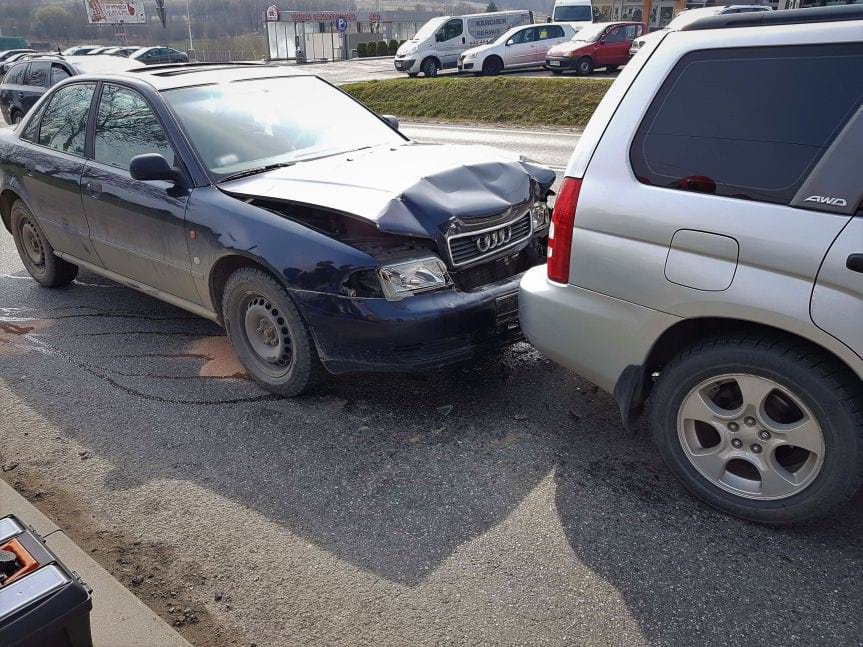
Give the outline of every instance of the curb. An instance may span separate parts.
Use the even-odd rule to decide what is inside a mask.
[[[90,616],[92,636],[94,647],[116,647],[120,644],[126,647],[193,647],[187,641],[79,547],[52,521],[0,478],[0,515],[14,514],[31,527],[44,539],[46,544],[68,568],[77,572],[87,585],[92,588],[93,609]]]

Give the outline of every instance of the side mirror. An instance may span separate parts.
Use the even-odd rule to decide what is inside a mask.
[[[133,158],[130,163],[130,174],[133,179],[141,181],[171,181],[177,184],[181,185],[185,183],[185,179],[182,173],[177,169],[171,167],[165,158],[159,154],[142,154]]]
[[[395,130],[399,130],[399,122],[398,118],[392,115],[382,115],[381,118],[384,122],[388,124],[391,128]]]

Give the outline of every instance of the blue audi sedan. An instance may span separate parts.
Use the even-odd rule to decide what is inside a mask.
[[[552,170],[487,146],[418,145],[399,133],[396,119],[379,116],[324,80],[275,65],[156,65],[115,74],[74,76],[51,89],[15,129],[0,133],[0,214],[30,275],[44,287],[66,286],[81,267],[222,324],[248,373],[267,390],[290,397],[307,391],[328,373],[425,370],[460,362],[519,339],[517,296],[520,274],[545,260],[549,218],[546,200],[555,175]]]

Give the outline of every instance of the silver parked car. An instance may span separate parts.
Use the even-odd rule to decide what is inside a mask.
[[[863,180],[863,105],[863,7],[845,6],[712,17],[648,42],[604,97],[571,159],[554,210],[547,267],[535,267],[521,280],[520,317],[526,336],[543,353],[612,393],[628,426],[646,409],[653,438],[666,463],[692,493],[716,507],[749,520],[775,524],[806,521],[827,513],[853,496],[863,480]]]

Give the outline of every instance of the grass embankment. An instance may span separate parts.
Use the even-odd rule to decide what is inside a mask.
[[[392,114],[400,118],[413,118],[448,121],[519,125],[526,126],[547,125],[583,128],[610,85],[611,80],[570,78],[563,79],[506,77],[480,78],[461,78],[401,79],[352,83],[342,88],[379,114]]]

